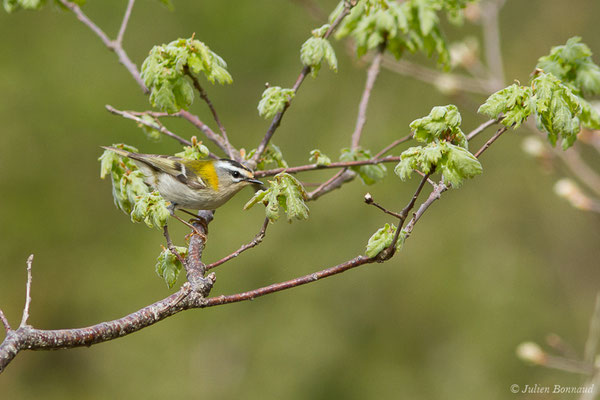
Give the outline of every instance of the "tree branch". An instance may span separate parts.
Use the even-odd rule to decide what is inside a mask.
[[[63,5],[71,10],[81,22],[87,26],[101,39],[105,46],[116,53],[120,63],[124,65],[146,95],[150,92],[141,78],[136,65],[130,59],[119,41],[112,41],[104,32],[101,28],[100,28],[83,13],[78,5],[67,0],[59,0]],[[126,9],[126,17],[123,21],[126,25],[128,18]],[[124,29],[122,24],[121,28]]]
[[[267,146],[278,127],[279,127],[284,114],[291,104],[291,100],[285,103],[285,105],[282,111],[276,114],[263,138],[260,143],[254,155],[250,161],[253,170],[260,158],[266,150]],[[356,1],[345,1],[344,9],[332,23],[323,38],[326,39],[335,31],[341,22],[349,13],[352,8],[356,5]],[[300,86],[311,70],[311,66],[304,66],[301,72],[292,88],[295,94],[297,93]]]
[[[205,102],[208,106],[215,121],[221,133],[225,148],[225,152],[232,160],[237,153],[238,158],[238,162],[240,160],[239,156],[239,152],[235,152],[229,140],[224,126],[220,120],[214,106],[203,87],[200,84],[197,78],[192,74],[187,66],[185,66],[184,71],[187,76],[191,78],[194,86],[199,93],[200,96]]]
[[[122,45],[124,34],[128,24],[135,1],[136,0],[129,0],[118,34],[116,41],[115,39],[115,44],[120,45]]]
[[[154,124],[139,117],[128,111],[121,111],[116,109],[110,105],[105,105],[105,107],[110,113],[115,114],[134,121],[141,125],[143,125],[156,130],[163,134],[172,138],[176,140],[182,144],[188,146],[192,146],[191,142],[185,139],[170,131],[163,126],[156,123]]]
[[[265,236],[267,228],[270,220],[266,217],[260,230],[252,240],[248,243],[243,245],[237,250],[225,257],[213,263],[206,265],[206,270],[210,270],[238,256],[243,252],[256,246],[261,243]]]
[[[498,130],[495,135],[490,138],[474,155],[478,159],[482,153],[489,148],[491,144],[499,138],[503,133],[507,131],[508,127],[504,126],[499,129]]]
[[[354,166],[369,165],[391,162],[397,162],[401,160],[400,156],[389,156],[381,158],[365,160],[341,162],[333,162],[328,165],[323,165],[311,164],[294,167],[270,169],[272,170],[255,171],[255,175],[257,178],[276,175],[279,173],[284,172],[292,174],[315,170],[337,168],[345,168]]]
[[[5,315],[1,309],[0,310],[0,320],[2,323],[5,329],[5,332],[8,334],[12,329]]]
[[[386,43],[384,42],[378,47],[377,52],[367,72],[367,78],[360,102],[355,129],[352,135],[351,148],[356,150],[359,146],[360,138],[366,122],[366,115],[371,93],[380,70],[384,52],[385,51]]]
[[[230,150],[234,153],[232,158],[237,160],[241,158],[237,150],[233,149],[231,145],[228,146],[227,143],[223,137],[217,134],[209,127],[199,119],[199,117],[185,110],[180,110],[180,111],[171,115],[180,117],[185,119],[193,125],[199,130],[204,133],[207,139],[211,141],[221,149],[225,154],[229,154]]]
[[[29,313],[31,300],[31,293],[32,275],[32,271],[33,253],[27,258],[27,275],[26,296],[26,300],[23,313],[21,322],[20,327],[27,326],[27,321],[29,317]]]

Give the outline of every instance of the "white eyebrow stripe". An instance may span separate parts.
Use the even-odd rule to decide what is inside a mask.
[[[236,171],[240,173],[241,175],[246,176],[250,176],[251,173],[247,170],[246,169],[235,166],[228,163],[223,163],[222,166],[225,169],[229,171],[234,172]]]

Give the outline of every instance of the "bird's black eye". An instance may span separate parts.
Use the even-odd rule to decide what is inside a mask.
[[[237,171],[233,171],[232,174],[233,177],[236,178],[240,178],[241,174]]]

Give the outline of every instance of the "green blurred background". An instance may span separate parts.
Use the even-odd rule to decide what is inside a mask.
[[[579,376],[524,365],[515,355],[516,346],[527,339],[543,343],[545,335],[553,331],[582,351],[599,283],[599,217],[573,209],[551,191],[557,175],[545,173],[519,149],[526,130],[508,133],[483,157],[484,175],[445,195],[424,217],[401,253],[390,262],[363,267],[317,283],[240,304],[185,312],[127,337],[88,348],[48,352],[21,352],[0,377],[0,396],[4,399],[76,399],[193,397],[218,399],[313,398],[524,399],[509,392],[510,384],[578,385]],[[48,6],[40,12],[0,13],[0,228],[0,306],[14,326],[18,325],[24,300],[26,257],[35,253],[31,325],[48,329],[81,327],[125,315],[172,293],[153,271],[163,238],[161,232],[133,223],[113,205],[109,181],[99,180],[99,146],[125,141],[145,152],[172,153],[180,150],[171,140],[151,144],[133,122],[108,114],[103,105],[136,110],[149,109],[148,101],[116,58],[71,14]],[[252,149],[269,125],[255,110],[265,83],[291,87],[299,71],[299,47],[317,23],[294,1],[177,1],[171,13],[154,0],[139,0],[123,43],[138,66],[152,46],[194,33],[227,61],[235,83],[229,87],[206,87],[235,145]],[[218,269],[214,295],[235,293],[304,274],[347,260],[362,252],[371,233],[391,219],[361,201],[367,190],[381,203],[397,210],[408,200],[417,180],[403,184],[391,172],[384,182],[370,188],[356,181],[310,205],[311,219],[289,225],[283,220],[271,226],[264,244]],[[336,75],[324,68],[317,80],[307,79],[274,139],[291,165],[306,164],[310,150],[317,147],[334,158],[349,142],[365,77],[365,66],[345,53],[344,43],[335,43],[340,66]],[[581,35],[600,61],[599,1],[509,0],[500,14],[507,81],[526,81],[538,57],[575,35]],[[409,122],[428,113],[432,106],[457,102],[421,82],[383,70],[372,97],[362,144],[375,151],[407,133]],[[252,193],[248,188],[215,214],[204,259],[212,262],[254,237],[264,217],[263,209],[240,210]],[[83,10],[112,36],[116,33],[126,1],[90,1]],[[474,113],[482,97],[460,102],[465,131],[485,120]],[[199,133],[182,121],[167,121],[169,127],[184,137]],[[479,28],[467,24],[463,30],[448,29],[450,38],[479,33]],[[191,110],[210,123],[208,111],[198,101]],[[172,223],[174,240],[182,245],[185,228]],[[330,173],[306,173],[301,179],[316,183]],[[327,13],[336,2],[320,1]]]

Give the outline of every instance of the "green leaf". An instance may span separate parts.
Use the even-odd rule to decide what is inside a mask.
[[[451,20],[456,22],[461,20],[461,11],[470,0],[408,0],[401,2],[382,0],[360,0],[342,22],[335,36],[338,39],[349,36],[354,37],[356,43],[357,55],[360,57],[370,50],[384,44],[389,52],[397,58],[401,57],[405,51],[415,52],[420,51],[429,56],[437,54],[438,64],[449,65],[449,54],[444,36],[442,34],[440,26],[439,11],[446,10]],[[330,16],[330,22],[334,20],[341,12],[344,6],[342,1]]]
[[[481,164],[478,159],[467,150],[461,147],[450,144],[448,144],[445,159],[440,164],[442,172],[446,181],[456,188],[460,186],[465,179],[474,177],[482,173],[483,170]]]
[[[176,256],[168,249],[163,249],[157,259],[156,267],[155,268],[158,275],[165,280],[165,282],[169,288],[172,288],[176,282],[178,276],[183,266]],[[175,249],[181,256],[185,258],[188,252],[188,248],[176,246]]]
[[[269,181],[270,186],[268,189],[259,191],[245,204],[244,209],[247,210],[259,202],[263,202],[266,207],[266,215],[272,223],[279,218],[279,212],[281,208],[286,214],[288,222],[292,222],[293,218],[298,220],[307,219],[309,215],[309,210],[305,203],[307,198],[307,194],[301,183],[291,175],[284,173],[280,173],[275,176],[273,181]]]
[[[266,119],[274,117],[277,113],[282,112],[288,103],[294,97],[295,93],[293,89],[284,89],[278,86],[268,88],[263,92],[262,97],[258,105],[258,111],[260,116]]]
[[[600,67],[593,62],[591,57],[592,53],[588,46],[581,42],[581,37],[572,37],[563,45],[553,47],[548,55],[541,57],[538,61],[537,68],[541,69],[546,73],[550,73],[560,80],[567,86],[577,95],[593,95],[600,94]]]
[[[569,147],[574,143],[577,134],[581,128],[581,122],[578,117],[582,111],[582,107],[580,103],[580,98],[573,94],[570,88],[564,85],[553,75],[540,72],[537,77],[532,80],[532,87],[534,96],[532,105],[535,107],[537,125],[539,129],[548,133],[548,139],[552,145],[555,145],[559,137],[562,138],[562,146],[564,150]]]
[[[473,156],[469,151],[462,147],[444,141],[439,143],[432,142],[426,146],[420,146],[412,147],[404,151],[401,155],[401,160],[394,169],[395,173],[403,180],[410,178],[412,171],[417,170],[427,174],[435,169],[442,172],[446,181],[454,187],[459,187],[465,179],[474,177],[482,173],[482,167],[478,159]]]
[[[151,104],[169,113],[174,113],[182,109],[188,109],[194,99],[194,91],[188,75],[192,75],[197,79],[198,75],[203,74],[210,83],[231,84],[233,80],[227,70],[227,65],[221,57],[212,51],[201,41],[192,38],[188,39],[178,39],[167,44],[153,47],[141,67],[141,77],[151,92],[150,99]]]
[[[384,164],[375,164],[371,165],[365,165],[349,167],[359,175],[364,184],[368,185],[372,185],[382,180],[387,174],[387,170]],[[373,157],[370,151],[359,147],[355,149],[345,148],[341,150],[340,161],[345,162],[371,160]]]
[[[146,193],[136,198],[134,206],[131,215],[131,220],[134,222],[143,222],[150,228],[156,227],[160,229],[164,227],[170,215],[167,205],[167,203],[160,195],[158,191],[155,191],[151,193]]]
[[[310,155],[309,162],[316,164],[318,166],[326,166],[331,164],[331,161],[329,157],[321,152],[320,150],[316,149],[315,149],[310,152]]]
[[[456,106],[452,105],[446,106],[437,106],[433,108],[428,116],[416,120],[411,123],[410,127],[414,132],[413,137],[418,141],[428,143],[443,141],[447,141],[468,149],[468,143],[464,134],[460,128],[461,120],[461,116]]]
[[[390,225],[386,223],[385,226],[379,229],[369,238],[368,243],[366,249],[366,255],[369,257],[373,257],[377,256],[380,252],[387,248],[392,244],[393,240],[395,234],[397,229],[395,225]],[[396,249],[399,250],[402,246],[404,242],[406,235],[404,231],[401,231],[396,244]]]
[[[328,40],[318,37],[311,37],[301,46],[301,61],[303,65],[311,67],[311,76],[316,77],[324,59],[332,70],[337,71],[337,59],[333,48]]]
[[[503,117],[502,122],[505,126],[517,128],[525,121],[532,111],[531,103],[532,93],[531,88],[514,84],[491,95],[481,107],[477,111],[492,118],[497,119],[502,113]]]

